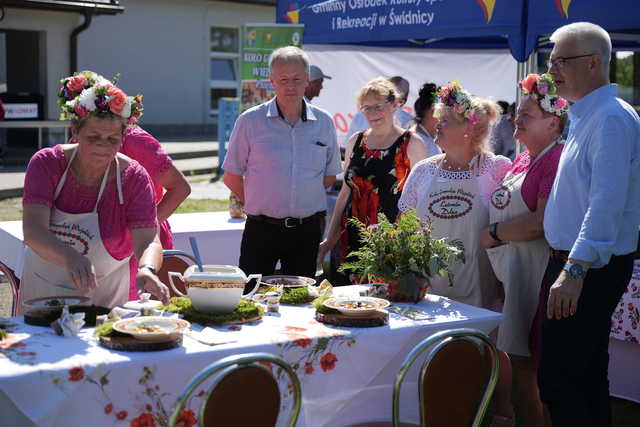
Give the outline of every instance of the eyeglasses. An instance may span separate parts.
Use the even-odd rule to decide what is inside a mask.
[[[550,69],[554,66],[558,69],[563,69],[566,64],[567,61],[580,58],[587,57],[594,55],[595,54],[592,53],[588,54],[580,55],[568,57],[559,57],[554,59],[550,59],[547,61],[547,65],[548,69]]]
[[[361,107],[360,110],[362,113],[366,115],[372,113],[378,113],[383,111],[385,107],[389,102],[390,101],[385,101],[385,102],[373,105],[366,105]]]

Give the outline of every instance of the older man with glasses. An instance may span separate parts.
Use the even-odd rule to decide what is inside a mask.
[[[608,342],[611,316],[626,288],[631,277],[640,221],[640,121],[634,109],[616,96],[616,86],[609,83],[610,37],[601,27],[588,23],[575,23],[559,28],[550,38],[555,43],[548,65],[559,95],[573,103],[569,111],[571,123],[566,145],[562,153],[556,178],[545,211],[544,224],[545,236],[552,249],[551,256],[543,281],[542,309],[546,312],[542,333],[542,353],[539,374],[541,398],[548,405],[554,426],[611,426],[608,386]]]
[[[244,202],[248,218],[241,243],[240,268],[247,273],[273,274],[279,260],[284,274],[315,277],[317,252],[323,231],[322,226],[327,207],[325,189],[335,181],[335,175],[341,171],[340,158],[333,121],[329,113],[307,102],[303,98],[309,79],[309,60],[307,54],[297,47],[289,46],[274,51],[270,57],[270,80],[277,94],[273,99],[246,111],[237,119],[230,138],[228,153],[223,164],[225,184]]]

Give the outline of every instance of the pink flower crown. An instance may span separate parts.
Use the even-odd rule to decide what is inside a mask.
[[[547,73],[541,75],[535,74],[530,74],[519,83],[523,96],[535,98],[538,103],[543,110],[560,117],[567,113],[569,105],[565,99],[557,95],[555,85],[552,77]]]
[[[462,87],[459,80],[455,80],[440,87],[436,93],[436,97],[438,101],[454,112],[460,114],[472,124],[474,125],[478,123],[480,114],[481,108],[478,104],[474,102],[473,97],[465,90]]]
[[[128,96],[120,89],[102,76],[90,71],[83,71],[61,80],[62,85],[58,93],[58,104],[61,109],[60,120],[77,120],[90,115],[98,115],[111,114],[128,119],[128,125],[134,125],[142,115],[144,108],[141,94],[134,97]]]

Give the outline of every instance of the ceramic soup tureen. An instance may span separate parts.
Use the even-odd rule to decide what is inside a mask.
[[[197,265],[192,265],[182,274],[174,272],[168,272],[170,285],[178,295],[190,297],[194,307],[197,311],[205,313],[224,313],[234,311],[241,297],[250,297],[257,291],[262,274],[251,274],[247,276],[239,267],[228,265],[203,265],[203,271],[199,271]],[[173,278],[178,278],[184,282],[187,290],[187,296],[177,289],[173,282]],[[257,279],[253,289],[249,293],[242,295],[247,282],[253,278]]]

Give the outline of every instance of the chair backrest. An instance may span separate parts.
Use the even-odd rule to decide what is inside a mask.
[[[19,302],[19,292],[20,280],[16,277],[14,273],[11,269],[1,262],[0,263],[0,272],[2,272],[8,281],[11,288],[13,298],[12,302],[11,315],[12,317],[21,314],[21,305]]]
[[[189,266],[196,263],[195,257],[183,251],[171,249],[173,250],[163,250],[163,261],[162,266],[157,273],[158,278],[163,283],[168,285],[169,284],[168,272],[177,272],[182,274]],[[174,285],[182,292],[186,295],[186,285],[178,278],[173,278]],[[178,296],[174,291],[172,287],[169,285],[170,297]]]
[[[241,426],[270,427],[275,426],[280,409],[280,392],[274,370],[281,369],[289,379],[293,393],[293,403],[288,426],[295,427],[301,406],[301,388],[297,375],[285,361],[268,353],[252,353],[227,357],[211,364],[198,373],[185,387],[177,398],[169,423],[169,427],[174,427],[180,419],[180,415],[191,396],[203,382],[217,374],[217,378],[213,382],[205,394],[199,411],[198,426]]]
[[[432,335],[416,345],[405,359],[396,378],[393,395],[393,414],[392,421],[394,427],[399,426],[399,401],[401,385],[407,373],[417,358],[426,350],[431,348],[420,370],[419,383],[421,425],[430,427],[435,426],[470,426],[477,427],[481,424],[497,382],[499,369],[499,358],[494,344],[483,332],[472,329],[456,329],[442,331]]]

